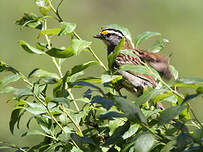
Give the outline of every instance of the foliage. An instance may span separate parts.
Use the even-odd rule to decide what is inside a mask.
[[[41,17],[31,13],[25,13],[24,16],[17,20],[16,24],[24,27],[37,29],[40,37],[44,36],[46,43],[37,42],[35,47],[22,40],[18,41],[20,45],[27,53],[41,55],[45,55],[52,59],[59,73],[52,73],[44,69],[33,69],[27,77],[13,67],[8,65],[2,61],[0,63],[0,72],[9,72],[12,73],[0,80],[0,94],[11,93],[13,94],[9,100],[15,101],[15,105],[12,112],[9,124],[12,135],[16,127],[19,128],[20,121],[26,113],[30,113],[31,117],[27,123],[27,128],[21,137],[35,135],[44,136],[44,140],[31,147],[19,147],[15,145],[4,142],[0,142],[0,149],[5,149],[9,148],[24,152],[31,152],[38,151],[42,152],[57,151],[78,151],[100,151],[104,152],[111,151],[134,151],[138,152],[159,151],[163,152],[176,151],[201,151],[203,142],[203,128],[202,124],[197,118],[189,103],[195,98],[201,98],[203,93],[203,80],[198,78],[178,78],[178,72],[172,65],[171,67],[175,80],[168,84],[162,80],[156,71],[151,68],[146,64],[138,66],[130,66],[126,65],[122,66],[120,70],[132,70],[138,73],[151,75],[156,78],[159,83],[159,87],[146,89],[141,96],[135,98],[135,101],[131,101],[129,97],[123,96],[113,88],[122,77],[113,73],[107,69],[91,48],[91,42],[81,39],[79,35],[75,32],[76,24],[64,21],[60,15],[58,10],[63,0],[62,0],[55,10],[50,0],[34,0],[41,13]],[[142,43],[149,38],[162,35],[156,32],[145,32],[137,35],[133,43],[131,35],[128,29],[114,24],[110,24],[103,27],[112,27],[121,30],[133,46],[137,48]],[[92,54],[95,60],[79,65],[74,65],[63,74],[61,70],[63,62],[70,57],[79,55],[84,50]],[[56,36],[60,37],[65,35],[71,38],[71,45],[65,48],[57,48],[51,45],[51,37]],[[105,70],[101,76],[81,77],[86,69],[93,66],[100,66]],[[125,54],[132,55],[131,50],[122,50],[123,41],[121,41],[114,54],[108,56],[109,66],[111,66],[115,58],[119,52]],[[165,44],[169,41],[159,38],[148,50],[154,52],[158,52],[165,48]],[[47,27],[47,20],[58,19],[60,27],[49,29]],[[71,91],[85,86],[86,91],[76,97]],[[9,84],[21,80],[22,88],[15,88]],[[29,123],[35,120],[39,126],[37,130],[33,130]],[[190,88],[192,93],[176,92],[181,88]],[[47,94],[47,89],[53,89],[53,94]],[[50,15],[51,11],[56,15],[56,18]],[[194,116],[192,120],[190,113]]]

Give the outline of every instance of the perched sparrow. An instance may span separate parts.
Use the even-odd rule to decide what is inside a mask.
[[[137,55],[140,59],[140,60],[135,57],[130,56],[119,53],[119,54],[116,58],[115,62],[111,70],[114,70],[119,68],[119,66],[127,64],[136,65],[142,65],[143,62],[147,63],[157,71],[158,71],[160,75],[167,79],[171,79],[172,75],[171,71],[170,71],[167,57],[161,55],[157,53],[152,53],[147,51],[135,49],[136,48],[131,48],[127,40],[124,35],[120,30],[109,28],[103,28],[101,32],[94,36],[94,38],[97,38],[103,40],[107,47],[108,55],[112,53],[114,49],[123,38],[125,39],[125,44],[123,49],[134,49],[133,53]],[[146,75],[135,73],[131,71],[122,71],[118,73],[121,74],[124,80],[122,82],[120,87],[123,87],[132,92],[136,92],[141,90],[141,91],[148,86],[153,87],[157,85],[157,83],[151,75]]]

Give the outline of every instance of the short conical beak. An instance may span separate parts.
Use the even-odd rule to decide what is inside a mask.
[[[101,33],[99,33],[95,35],[92,37],[99,39],[103,38],[102,37]]]

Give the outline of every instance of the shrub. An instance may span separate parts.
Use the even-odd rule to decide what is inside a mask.
[[[9,100],[15,101],[15,105],[12,112],[9,124],[11,133],[14,133],[14,128],[19,125],[21,119],[27,112],[32,115],[27,123],[27,129],[22,136],[35,135],[39,135],[45,138],[33,147],[20,147],[3,142],[1,142],[0,149],[7,148],[12,148],[18,151],[28,152],[41,151],[45,152],[52,151],[110,151],[134,151],[138,152],[157,151],[165,152],[170,151],[201,151],[203,140],[202,141],[203,133],[202,124],[197,118],[190,105],[190,101],[203,95],[203,80],[196,78],[179,78],[177,70],[172,66],[170,66],[174,76],[175,80],[171,82],[167,83],[152,69],[145,63],[142,68],[132,67],[137,73],[150,74],[159,82],[159,88],[150,88],[144,91],[142,95],[131,101],[128,96],[123,96],[114,89],[114,85],[122,78],[120,75],[113,74],[102,62],[91,48],[91,42],[84,40],[75,32],[76,24],[64,21],[60,15],[58,10],[63,1],[55,9],[50,0],[36,0],[35,2],[41,13],[41,17],[31,13],[26,13],[16,21],[17,25],[38,30],[40,37],[45,37],[46,43],[37,42],[35,48],[23,40],[19,40],[19,45],[28,53],[32,54],[45,55],[52,60],[56,67],[59,73],[52,73],[43,69],[34,68],[27,77],[18,70],[2,61],[0,63],[0,72],[11,72],[0,81],[0,94],[13,93],[13,95]],[[134,44],[130,33],[125,27],[110,24],[106,26],[117,28],[125,33],[131,44],[138,48],[143,41],[155,36],[159,36],[159,38],[148,50],[154,52],[158,52],[164,49],[168,40],[160,38],[160,33],[154,32],[144,32],[136,36]],[[78,65],[74,65],[63,74],[61,70],[63,63],[67,59],[73,56],[79,56],[81,51],[86,51],[92,55],[95,60]],[[57,48],[52,45],[51,40],[51,36],[65,36],[70,37],[72,44],[65,48]],[[104,70],[103,74],[89,77],[84,75],[84,71],[92,65],[101,66]],[[57,19],[60,27],[49,29],[47,27],[47,21]],[[27,85],[23,88],[16,88],[7,85],[20,80]],[[77,88],[86,88],[85,92],[76,96],[71,91]],[[39,127],[36,131],[29,128],[31,121],[36,121]],[[189,88],[196,93],[187,94],[182,91],[178,92],[179,88]],[[115,56],[108,56],[109,66],[111,66]],[[47,94],[47,89],[53,89],[53,94]],[[127,55],[131,55],[131,51],[126,51]],[[161,102],[164,106],[166,102],[168,107],[162,107]],[[52,10],[54,16],[50,16]],[[189,115],[192,114],[193,118]],[[116,51],[122,51],[121,49]]]

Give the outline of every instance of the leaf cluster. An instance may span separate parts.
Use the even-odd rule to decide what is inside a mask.
[[[0,80],[0,94],[8,93],[13,94],[9,100],[15,102],[11,115],[9,124],[11,133],[14,134],[15,128],[20,128],[20,122],[27,113],[32,114],[27,123],[27,128],[22,135],[22,137],[27,136],[37,135],[45,137],[37,145],[20,147],[4,142],[0,142],[0,149],[14,149],[18,152],[33,152],[37,151],[44,152],[59,151],[63,152],[70,151],[79,152],[83,151],[87,152],[94,151],[108,152],[112,151],[131,152],[154,152],[159,151],[163,152],[176,151],[201,151],[203,142],[203,128],[202,124],[197,118],[190,104],[193,99],[201,99],[203,92],[203,79],[197,78],[179,78],[177,70],[172,66],[171,67],[175,80],[167,83],[162,79],[157,72],[146,64],[133,66],[127,65],[121,66],[120,71],[130,70],[140,74],[152,75],[156,79],[159,84],[157,88],[149,88],[145,90],[141,96],[131,98],[120,93],[117,88],[122,80],[122,76],[113,73],[107,69],[91,48],[91,42],[81,39],[76,32],[76,24],[68,22],[63,20],[58,11],[59,7],[63,1],[58,5],[57,9],[54,8],[50,0],[34,0],[41,13],[41,17],[31,13],[25,13],[24,16],[17,20],[16,24],[24,27],[37,29],[39,37],[44,37],[46,43],[38,42],[33,46],[23,40],[19,40],[19,44],[29,55],[45,55],[53,61],[59,73],[53,73],[46,69],[34,68],[27,77],[14,68],[1,61],[0,64],[0,72],[8,72],[12,73]],[[153,32],[144,32],[136,36],[134,42],[128,29],[118,25],[110,24],[102,27],[109,27],[121,30],[132,46],[139,48],[140,44],[152,37],[159,37],[147,51],[158,52],[164,49],[168,40],[160,38],[161,33]],[[78,65],[74,65],[63,73],[62,70],[62,64],[69,58],[73,56],[78,56],[83,50],[93,55],[94,60]],[[108,55],[108,65],[110,69],[116,57],[120,53],[136,57],[131,50],[122,50],[124,43],[123,39],[116,48],[113,54]],[[51,42],[53,36],[61,37],[64,36],[69,37],[71,44],[66,47],[56,48]],[[106,70],[103,74],[89,77],[85,76],[85,70],[93,66],[99,66]],[[59,27],[49,29],[46,22],[53,19],[59,20]],[[21,80],[22,88],[16,88],[12,86],[12,83]],[[82,88],[86,89],[83,93],[74,95],[71,90],[79,90]],[[30,124],[33,120],[37,123],[38,129],[33,130]],[[191,93],[184,93],[182,88],[189,88]],[[47,89],[52,89],[52,94],[47,93]],[[50,17],[51,10],[54,14]]]

